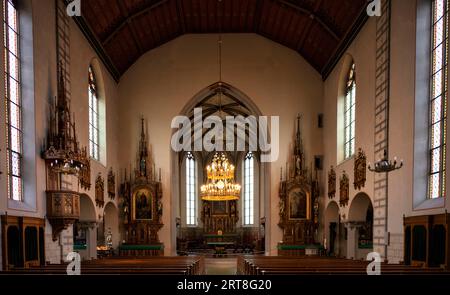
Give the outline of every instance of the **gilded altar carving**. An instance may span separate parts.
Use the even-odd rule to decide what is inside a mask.
[[[108,195],[110,199],[115,199],[116,193],[115,175],[111,166],[109,173],[108,174],[107,188],[108,186]]]
[[[331,168],[328,174],[328,197],[331,199],[335,197],[336,191],[336,173],[333,166],[331,166]]]
[[[344,170],[343,173],[343,174],[340,179],[340,201],[339,199],[340,206],[346,206],[348,205],[349,197],[349,180],[348,176]]]
[[[104,180],[101,174],[102,173],[99,173],[96,179],[95,188],[95,197],[96,205],[100,207],[103,207],[104,205]]]
[[[357,156],[355,157],[354,164],[354,188],[360,190],[365,186],[366,178],[366,156],[364,152],[361,148],[360,149],[359,147]]]
[[[291,170],[286,166],[286,179],[281,179],[279,190],[279,212],[280,220],[278,224],[283,232],[283,244],[288,245],[306,245],[315,243],[314,233],[318,227],[318,222],[319,206],[318,208],[319,189],[317,177],[317,172],[313,178],[313,173],[308,171],[304,164],[304,155],[301,138],[300,127],[300,116],[297,116],[297,122],[294,151],[289,165],[294,168]]]
[[[163,214],[162,191],[162,187],[161,180],[157,181],[154,167],[149,156],[145,131],[144,126],[144,119],[141,119],[141,133],[139,145],[139,151],[134,172],[127,174],[126,169],[124,179],[119,188],[119,193],[121,204],[121,217],[125,226],[125,244],[136,245],[161,245],[158,235],[158,231],[163,227],[162,218]]]

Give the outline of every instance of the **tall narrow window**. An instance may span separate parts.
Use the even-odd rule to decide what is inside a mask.
[[[243,201],[244,221],[244,225],[254,225],[254,156],[250,151],[246,156],[244,160],[244,196]]]
[[[197,224],[196,207],[197,199],[196,195],[195,166],[195,160],[192,154],[189,152],[186,157],[186,221],[187,225],[191,225],[192,226]]]
[[[431,74],[430,81],[431,85],[430,106],[430,126],[429,131],[430,153],[429,178],[429,198],[433,199],[445,196],[445,182],[446,173],[445,169],[446,163],[446,140],[447,100],[448,42],[448,0],[433,0],[431,55]]]
[[[19,15],[16,1],[10,0],[3,0],[4,39],[5,79],[5,100],[6,120],[7,162],[8,184],[8,192],[9,198],[18,201],[23,201],[23,195],[22,172],[23,166],[23,148],[22,144],[23,140],[22,125],[21,77],[20,68],[21,64],[19,42],[20,38],[19,29]]]
[[[99,106],[97,82],[96,83],[95,74],[93,69],[91,65],[89,68],[89,85],[88,89],[89,95],[89,138],[90,156],[94,159],[98,161],[100,160],[99,151]]]
[[[355,95],[356,91],[355,69],[355,65],[356,64],[352,63],[347,78],[346,88],[346,92],[344,104],[344,158],[347,159],[353,155],[355,150],[355,115],[356,99]]]

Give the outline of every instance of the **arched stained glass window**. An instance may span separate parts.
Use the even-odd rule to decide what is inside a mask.
[[[89,84],[88,88],[89,98],[89,145],[90,157],[98,161],[100,160],[99,141],[100,137],[99,130],[100,130],[99,125],[99,108],[98,89],[94,71],[92,67],[93,66],[89,66]]]
[[[346,84],[346,91],[344,103],[344,159],[348,159],[350,157],[354,155],[355,149],[355,121],[356,99],[356,78],[355,65],[356,64],[352,63],[348,73]]]
[[[196,170],[195,159],[192,153],[188,152],[186,156],[186,224],[192,226],[197,225],[197,205],[196,184]]]
[[[254,225],[254,156],[252,152],[249,152],[246,156],[244,160],[244,186],[243,203],[244,225]]]
[[[430,157],[428,186],[429,188],[429,198],[433,199],[445,196],[446,168],[446,146],[447,96],[448,48],[448,13],[449,5],[448,0],[433,0],[432,19],[431,63],[430,90],[431,88],[430,99],[429,138],[429,157]]]

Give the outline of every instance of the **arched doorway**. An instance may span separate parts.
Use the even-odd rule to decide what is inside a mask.
[[[364,193],[358,193],[353,200],[350,206],[347,225],[347,258],[356,259],[365,259],[368,253],[373,252],[373,206],[370,197]]]
[[[89,260],[97,258],[97,248],[96,213],[95,206],[91,198],[86,194],[80,194],[80,217],[78,221],[74,223],[73,229],[74,239],[74,251],[78,252],[83,260]]]
[[[190,236],[187,240],[198,240],[203,234],[202,210],[204,206],[198,194],[200,187],[206,179],[204,171],[215,151],[176,152],[172,150],[171,156],[172,192],[172,214],[173,220],[171,224],[172,244],[178,246],[173,248],[173,256],[181,245],[183,245],[183,251],[186,246],[186,235]],[[253,157],[254,178],[258,180],[253,183],[254,188],[254,208],[253,223],[242,226],[244,206],[240,200],[235,203],[229,203],[216,207],[219,211],[225,208],[229,212],[237,212],[239,218],[236,223],[237,233],[241,244],[262,250],[269,249],[270,235],[270,227],[266,228],[265,224],[270,225],[270,210],[265,210],[270,207],[270,163],[264,163],[260,161],[261,152],[255,151]],[[262,115],[254,103],[243,93],[229,84],[221,82],[207,87],[201,91],[189,101],[179,114],[189,119],[194,130],[196,125],[203,122],[197,122],[194,112],[195,108],[202,108],[202,119],[208,116],[218,116],[223,123],[224,139],[224,149],[226,149],[226,138],[228,131],[225,121],[226,116],[241,116],[245,118],[252,115],[257,118]],[[193,224],[187,224],[187,212],[185,204],[187,199],[186,178],[186,158],[193,158],[194,175],[198,181],[194,184],[197,194],[194,209],[196,213]],[[235,167],[235,181],[241,184],[244,177],[244,161],[248,154],[248,149],[226,152],[228,158]],[[233,129],[234,140],[235,144],[240,140],[244,141],[247,148],[249,136],[253,133],[250,127],[242,134]],[[194,132],[191,140],[193,144],[199,140],[203,140],[204,133],[199,137],[195,137]],[[217,210],[211,207],[211,211]]]
[[[327,250],[327,255],[334,256],[339,256],[340,252],[339,245],[339,229],[340,225],[339,218],[339,207],[335,201],[331,201],[328,205],[325,212],[325,225],[324,223],[325,237],[326,241],[324,241],[325,246]]]
[[[105,205],[103,217],[104,231],[104,236],[105,244],[112,243],[112,246],[114,249],[118,247],[120,241],[119,222],[118,210],[116,206],[113,202],[109,202]]]

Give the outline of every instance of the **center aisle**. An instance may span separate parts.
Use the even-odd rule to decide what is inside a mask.
[[[237,271],[237,258],[205,258],[205,266],[206,274],[209,275],[235,275]]]

